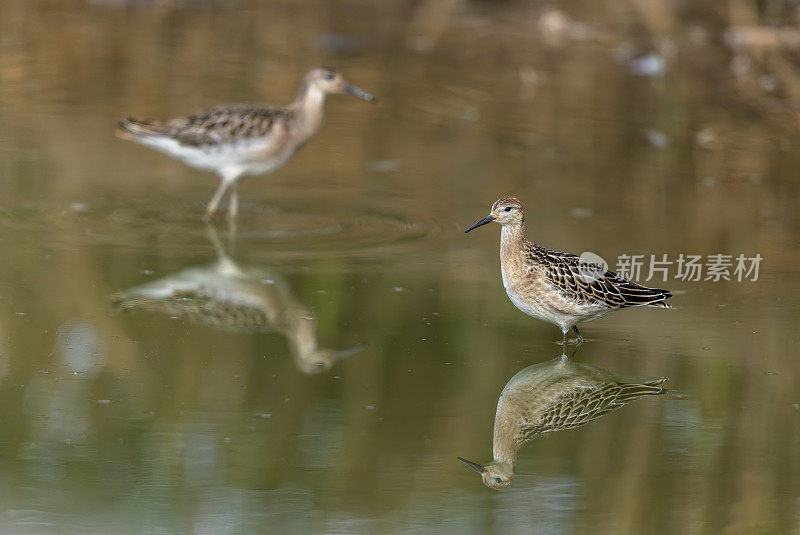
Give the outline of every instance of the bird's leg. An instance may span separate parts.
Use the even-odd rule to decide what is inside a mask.
[[[562,340],[559,342],[555,342],[559,345],[566,347],[567,341],[566,337],[568,332],[569,332],[569,329],[564,330],[563,328],[562,331]]]
[[[206,221],[211,220],[215,213],[218,205],[225,192],[231,183],[223,177],[220,185],[211,199],[207,206],[205,216]]]
[[[234,251],[237,232],[237,220],[239,200],[238,189],[238,179],[232,182],[231,187],[231,191],[229,200],[228,221],[228,225],[230,249],[233,254]]]
[[[239,197],[238,192],[238,180],[234,180],[231,185],[231,191],[230,195],[229,202],[228,216],[230,221],[234,221],[238,214]]]

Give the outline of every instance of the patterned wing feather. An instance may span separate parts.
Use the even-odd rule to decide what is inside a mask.
[[[166,136],[185,146],[198,146],[230,143],[238,140],[268,137],[275,129],[278,124],[291,118],[293,114],[291,110],[275,107],[267,107],[248,104],[231,104],[219,106],[193,115],[162,122],[127,119],[120,120],[120,127],[123,132],[137,136]]]
[[[541,434],[578,427],[617,409],[629,402],[647,395],[656,395],[665,393],[666,389],[659,387],[667,378],[659,378],[643,383],[606,383],[591,387],[577,387],[566,391],[556,399],[544,411],[538,412],[528,421],[522,427],[518,443],[521,444]]]
[[[193,323],[209,325],[227,332],[241,333],[260,332],[268,331],[269,320],[266,311],[246,303],[241,303],[230,300],[215,299],[198,292],[189,291],[187,292],[176,292],[172,295],[161,298],[152,298],[133,295],[119,294],[113,296],[113,301],[116,308],[122,311],[144,311],[161,313],[184,318]]]
[[[664,301],[672,294],[667,290],[646,287],[624,279],[615,273],[596,264],[581,263],[580,257],[576,255],[552,250],[530,243],[526,243],[526,259],[529,265],[543,270],[546,278],[550,282],[566,296],[577,301],[601,304],[611,308],[618,308],[646,305],[667,308],[671,308]]]

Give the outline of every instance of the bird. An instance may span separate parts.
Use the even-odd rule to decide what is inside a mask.
[[[182,318],[193,323],[208,325],[224,332],[235,333],[261,333],[276,332],[285,336],[296,367],[303,373],[315,374],[329,370],[338,362],[365,349],[362,344],[343,350],[333,350],[319,347],[316,332],[316,321],[310,310],[296,298],[287,282],[274,270],[258,265],[242,265],[229,256],[220,242],[212,225],[207,231],[217,253],[217,260],[208,265],[194,266],[156,280],[113,294],[111,300],[117,311],[151,311]]]
[[[525,223],[522,203],[516,197],[504,197],[494,202],[489,215],[467,228],[465,234],[492,221],[501,224],[500,254],[502,279],[507,295],[516,307],[532,317],[553,323],[563,331],[562,344],[568,343],[567,334],[571,329],[575,331],[576,339],[568,341],[581,343],[583,339],[577,327],[577,323],[590,321],[622,308],[644,306],[663,308],[672,308],[664,301],[672,296],[669,290],[650,288],[630,281],[597,263],[585,262],[577,255],[548,249],[525,239]]]
[[[574,362],[563,353],[560,357],[524,368],[513,376],[504,387],[498,400],[493,431],[493,460],[485,466],[458,456],[456,458],[480,474],[485,485],[492,489],[497,490],[511,486],[518,449],[526,443],[544,434],[578,427],[644,396],[664,394],[667,390],[659,386],[666,381],[666,377],[637,379],[619,377],[607,371],[582,363]]]
[[[266,174],[280,167],[316,133],[322,124],[325,95],[348,93],[373,104],[376,100],[372,95],[346,81],[340,73],[327,67],[317,67],[308,72],[293,103],[283,107],[251,104],[224,104],[188,116],[162,121],[139,120],[131,118],[121,119],[118,124],[118,136],[153,148],[174,157],[195,168],[214,171],[220,175],[221,183],[208,204],[205,213],[206,221],[213,217],[224,194],[230,188],[229,217],[235,219],[238,212],[238,183],[243,176]]]

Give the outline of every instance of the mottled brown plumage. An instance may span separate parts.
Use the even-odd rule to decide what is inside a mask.
[[[231,189],[229,204],[229,216],[234,219],[238,210],[238,183],[242,176],[269,173],[281,166],[315,134],[322,122],[324,100],[327,94],[346,92],[370,102],[375,101],[373,96],[345,81],[339,73],[326,68],[315,68],[308,73],[294,102],[284,107],[243,104],[230,104],[218,106],[196,114],[164,121],[150,121],[127,118],[119,121],[118,135],[156,149],[176,158],[193,167],[217,172],[221,178],[221,184],[207,206],[206,218],[213,217],[219,202],[227,190]]]
[[[122,119],[121,126],[126,130],[141,135],[166,136],[177,141],[180,145],[194,147],[210,146],[255,138],[266,138],[277,129],[288,130],[288,124],[297,116],[293,110],[279,107],[271,107],[248,104],[229,104],[215,107],[205,111],[188,116],[165,121],[139,121],[132,119]]]
[[[336,362],[359,351],[362,347],[338,351],[318,347],[315,318],[307,306],[297,300],[287,282],[276,271],[260,266],[241,266],[226,254],[213,229],[209,229],[210,236],[216,247],[219,259],[210,265],[190,267],[178,272],[112,295],[112,301],[119,311],[147,311],[180,318],[189,322],[211,326],[222,331],[233,333],[263,333],[276,332],[285,336],[296,366],[305,373],[317,373],[330,369]]]
[[[579,256],[545,248],[527,240],[524,235],[525,229],[523,209],[519,199],[506,197],[494,202],[490,215],[468,228],[466,232],[493,221],[502,224],[500,251],[502,280],[508,296],[517,308],[529,315],[555,324],[561,328],[565,342],[567,332],[574,327],[580,342],[581,338],[577,330],[577,323],[593,320],[620,308],[642,306],[670,308],[665,302],[672,294],[667,290],[646,287],[626,279],[600,265],[589,262],[583,262]]]
[[[525,240],[524,247],[527,270],[543,269],[547,280],[567,297],[578,302],[591,302],[605,305],[610,308],[620,308],[645,305],[670,308],[663,300],[671,296],[670,291],[646,287],[623,278],[600,265],[591,263],[583,263],[578,255],[548,249]]]
[[[491,488],[498,489],[510,486],[512,480],[518,450],[527,442],[544,434],[570,429],[583,425],[621,407],[629,402],[644,396],[664,394],[667,390],[660,386],[667,378],[624,378],[586,364],[574,362],[563,355],[553,360],[530,366],[517,373],[505,386],[498,400],[493,433],[493,461],[484,466],[461,458],[469,466],[480,473],[485,484]]]

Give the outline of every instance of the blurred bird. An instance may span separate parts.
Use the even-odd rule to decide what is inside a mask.
[[[229,201],[229,217],[235,218],[238,211],[238,182],[245,175],[267,174],[280,167],[317,132],[322,123],[324,102],[327,94],[348,93],[370,102],[376,101],[372,95],[350,84],[337,71],[321,67],[309,71],[294,102],[284,107],[267,106],[250,104],[233,104],[221,105],[196,114],[164,121],[149,121],[126,118],[119,121],[118,135],[156,149],[180,160],[193,167],[217,172],[221,178],[221,184],[207,205],[206,218],[212,218],[226,190],[231,189]]]
[[[209,234],[217,250],[218,260],[210,265],[192,267],[113,295],[112,300],[119,311],[151,311],[182,318],[194,323],[209,325],[225,332],[242,333],[278,332],[286,337],[296,368],[305,373],[317,373],[328,370],[339,361],[364,349],[363,345],[337,351],[318,347],[315,318],[309,309],[295,298],[287,282],[276,272],[261,266],[241,266],[226,254],[213,228],[209,226]]]

